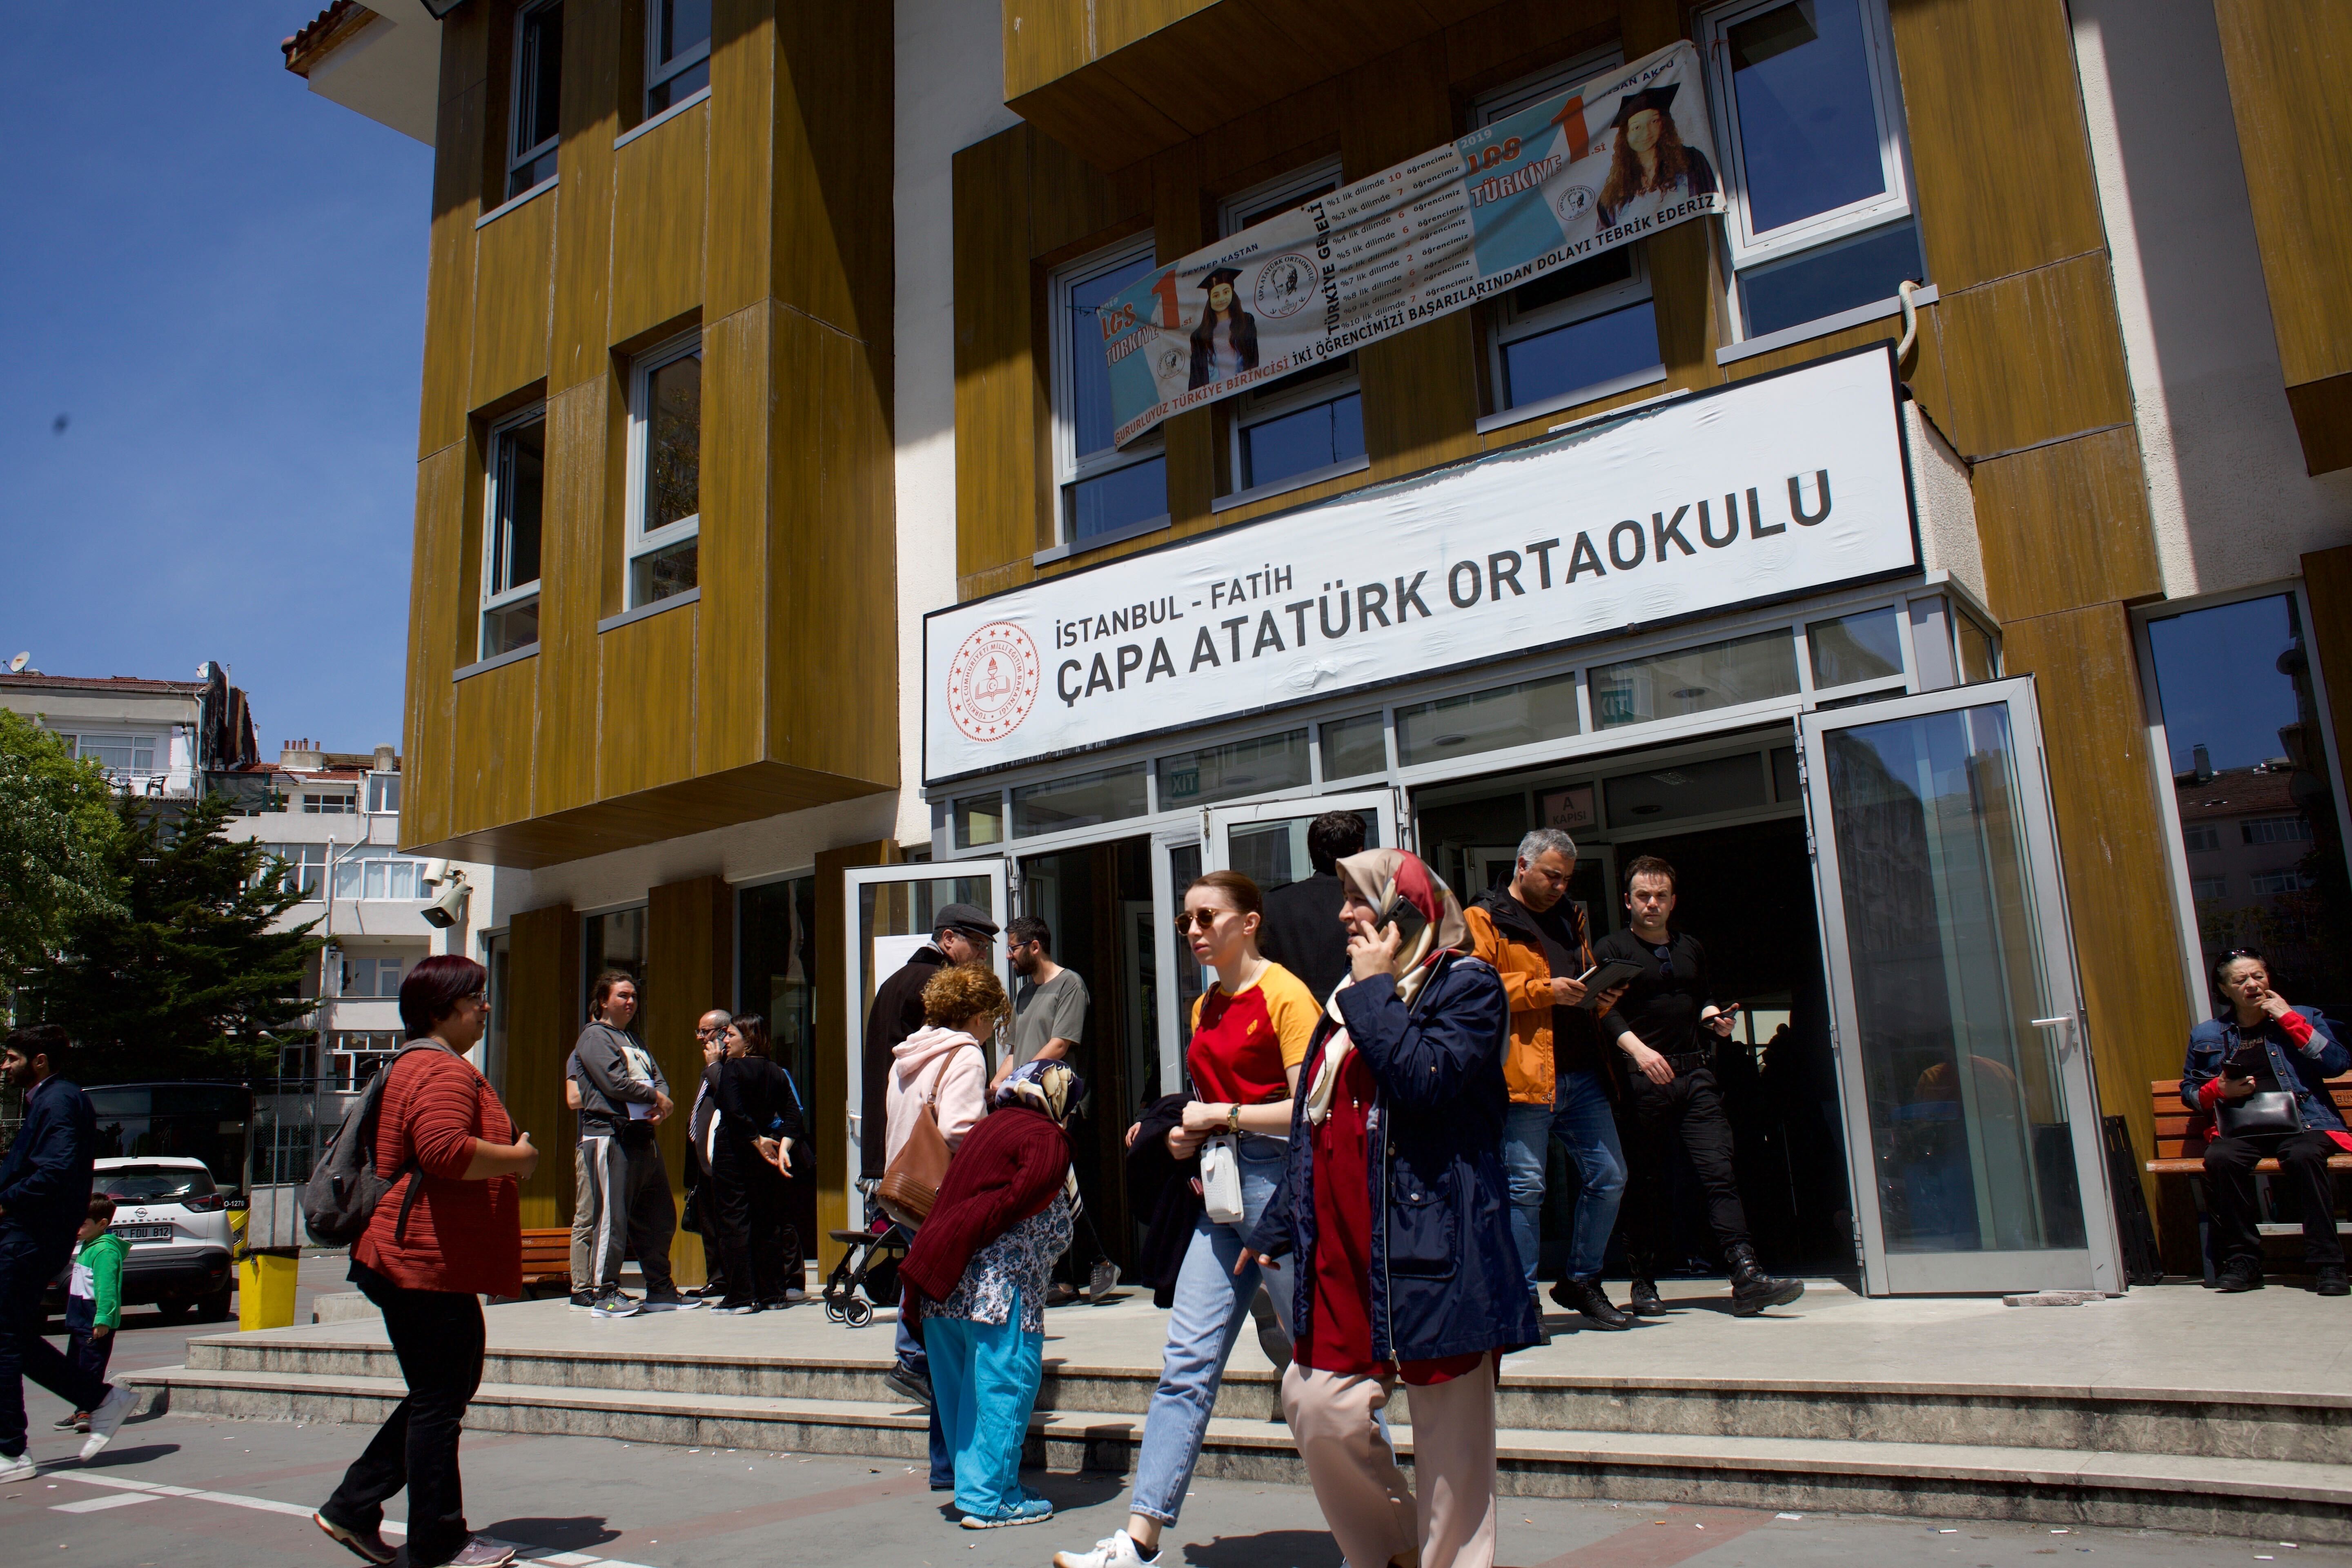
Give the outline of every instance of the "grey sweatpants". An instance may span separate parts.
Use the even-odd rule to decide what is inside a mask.
[[[572,1265],[574,1290],[597,1290],[618,1284],[624,1256],[637,1258],[648,1294],[658,1297],[675,1292],[668,1257],[677,1216],[658,1145],[650,1140],[632,1144],[609,1136],[588,1136],[579,1141]]]

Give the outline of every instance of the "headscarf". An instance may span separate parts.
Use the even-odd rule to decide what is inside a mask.
[[[1034,1059],[1021,1066],[1006,1078],[993,1099],[997,1107],[1019,1106],[1041,1112],[1057,1126],[1065,1126],[1086,1095],[1085,1083],[1065,1062],[1050,1059]]]
[[[1397,902],[1411,903],[1427,922],[1414,939],[1401,948],[1391,969],[1399,996],[1409,1005],[1428,976],[1438,955],[1448,950],[1467,950],[1470,938],[1462,908],[1449,887],[1415,855],[1397,849],[1370,849],[1337,861],[1337,869],[1348,889],[1386,915]],[[1337,988],[1326,1004],[1329,1016],[1343,1026],[1328,1039],[1307,1098],[1309,1122],[1319,1125],[1328,1114],[1342,1063],[1352,1047],[1337,998],[1352,980]]]

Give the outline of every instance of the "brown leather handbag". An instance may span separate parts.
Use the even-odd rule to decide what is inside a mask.
[[[890,1162],[875,1193],[886,1207],[919,1222],[929,1215],[952,1155],[936,1119],[937,1092],[948,1068],[945,1059],[903,1145]]]

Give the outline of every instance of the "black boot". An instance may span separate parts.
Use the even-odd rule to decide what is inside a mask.
[[[1565,1309],[1580,1313],[1590,1326],[1600,1330],[1619,1331],[1631,1328],[1634,1317],[1612,1305],[1599,1280],[1581,1281],[1564,1278],[1553,1286],[1550,1292],[1552,1300]]]
[[[2219,1291],[2233,1293],[2263,1289],[2263,1274],[2259,1259],[2242,1258],[2227,1258],[2221,1268],[2215,1287]]]
[[[2352,1285],[2347,1285],[2347,1272],[2344,1265],[2315,1265],[2315,1290],[2318,1295],[2338,1297],[2352,1294]]]
[[[1761,1268],[1751,1246],[1744,1243],[1727,1249],[1733,1288],[1733,1314],[1738,1317],[1754,1316],[1769,1307],[1787,1305],[1801,1297],[1804,1288],[1801,1281],[1770,1277]]]
[[[1540,1293],[1531,1293],[1537,1336],[1534,1344],[1540,1346],[1550,1345],[1552,1339],[1545,1323],[1543,1303]]]
[[[1636,1274],[1632,1280],[1630,1300],[1627,1310],[1638,1317],[1664,1316],[1668,1309],[1658,1293],[1654,1280],[1643,1274]]]

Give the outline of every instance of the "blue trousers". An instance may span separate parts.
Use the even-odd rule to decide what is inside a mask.
[[[926,1317],[923,1323],[936,1409],[953,1457],[956,1506],[964,1512],[992,1517],[1028,1495],[1017,1479],[1024,1444],[1042,1376],[1042,1334],[1023,1331],[1018,1296],[1004,1325],[992,1325],[959,1319]]]
[[[1600,1074],[1569,1070],[1559,1077],[1554,1106],[1513,1104],[1507,1109],[1503,1151],[1510,1196],[1513,1236],[1530,1291],[1537,1284],[1549,1142],[1556,1136],[1568,1149],[1580,1179],[1566,1274],[1570,1279],[1588,1282],[1599,1279],[1627,1184],[1627,1169],[1611,1103]]]

